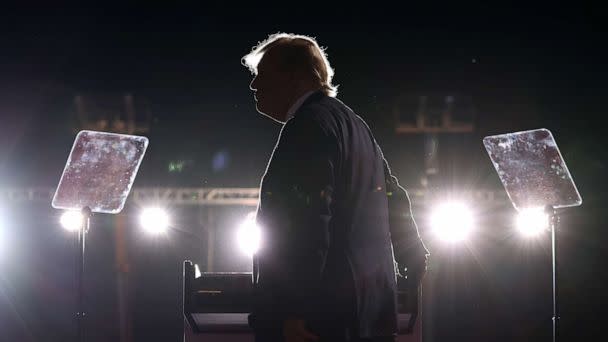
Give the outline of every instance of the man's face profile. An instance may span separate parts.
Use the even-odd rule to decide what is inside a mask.
[[[279,69],[276,52],[273,55],[272,51],[267,51],[263,56],[258,65],[257,74],[252,81],[249,88],[254,91],[254,97],[256,101],[256,108],[260,113],[280,122],[284,122],[286,114],[291,103],[293,84],[293,73]]]

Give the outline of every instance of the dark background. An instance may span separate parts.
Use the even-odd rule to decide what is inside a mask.
[[[151,115],[149,136],[151,143],[134,186],[257,187],[280,127],[256,113],[249,86],[251,75],[239,60],[259,41],[278,31],[306,34],[318,38],[335,69],[340,98],[369,123],[402,185],[418,189],[423,170],[424,136],[395,134],[394,110],[410,110],[414,107],[399,107],[399,98],[420,94],[471,99],[476,111],[474,133],[444,134],[439,137],[440,173],[429,188],[437,193],[452,189],[503,189],[480,142],[484,136],[543,127],[552,131],[583,198],[583,205],[565,212],[559,237],[559,282],[564,340],[575,340],[604,333],[605,239],[606,158],[604,132],[607,70],[603,13],[595,6],[580,4],[570,7],[536,4],[519,7],[491,4],[470,6],[434,4],[422,6],[369,3],[334,5],[322,3],[285,3],[269,8],[252,5],[180,4],[163,6],[122,4],[80,8],[32,3],[22,6],[3,6],[0,29],[0,188],[55,187],[78,128],[73,98],[78,95],[93,96],[130,94],[145,103]],[[525,243],[509,229],[514,211],[508,202],[497,209],[478,203],[479,233],[465,246],[447,246],[434,242],[424,219],[429,208],[420,207],[420,228],[433,253],[425,300],[424,341],[550,340],[551,329],[550,237]],[[2,198],[0,206],[3,239],[0,251],[0,341],[66,341],[75,335],[72,313],[75,307],[72,239],[57,224],[59,213],[47,203],[15,203]],[[137,207],[128,206],[123,215],[129,259],[128,286],[129,327],[132,341],[177,341],[181,335],[181,263],[185,258],[205,263],[205,241],[195,227],[201,208],[170,208],[180,227],[191,235],[171,231],[165,239],[143,236],[136,224]],[[87,289],[91,341],[119,341],[115,217],[97,216],[89,239]],[[247,271],[248,262],[229,253],[231,228],[220,234],[215,258],[218,270]],[[218,227],[233,227],[246,208],[217,208]],[[182,162],[182,172],[169,171],[168,164]]]

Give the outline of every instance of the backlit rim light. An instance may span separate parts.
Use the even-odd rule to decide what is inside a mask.
[[[169,217],[167,213],[164,209],[156,207],[152,207],[144,209],[140,215],[140,224],[143,229],[147,232],[155,235],[160,234],[166,232],[169,226]]]
[[[81,212],[77,210],[68,210],[63,213],[60,218],[60,222],[63,228],[70,232],[77,231],[82,227],[84,218]]]
[[[469,208],[464,203],[456,202],[449,202],[440,205],[434,210],[431,219],[431,227],[435,234],[437,234],[440,239],[447,242],[459,242],[465,240],[469,235],[473,229],[473,216]]]
[[[547,229],[549,225],[548,219],[548,215],[544,212],[543,208],[527,208],[521,210],[518,214],[516,220],[516,226],[520,233],[527,237],[537,236]]]

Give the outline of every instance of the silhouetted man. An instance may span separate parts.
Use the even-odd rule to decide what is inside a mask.
[[[314,39],[306,36],[287,34],[274,34],[256,46],[242,61],[255,75],[250,87],[254,92],[258,112],[284,124],[261,183],[260,201],[257,212],[257,222],[261,229],[262,243],[254,259],[255,300],[250,320],[257,341],[393,341],[397,330],[396,276],[407,267],[408,279],[418,282],[424,272],[427,252],[420,238],[410,210],[407,194],[392,175],[367,124],[348,107],[336,98],[337,89],[332,83],[333,72],[325,54]]]

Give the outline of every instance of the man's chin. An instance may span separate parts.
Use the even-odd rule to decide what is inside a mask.
[[[266,113],[261,112],[259,113],[266,117],[273,120],[273,121],[283,124],[286,122],[284,121],[283,121],[271,115]]]
[[[256,108],[259,113],[264,116],[277,122],[281,123],[285,123],[285,121],[278,118],[279,117],[269,113],[268,113],[260,109],[261,108],[257,105],[256,104]]]

